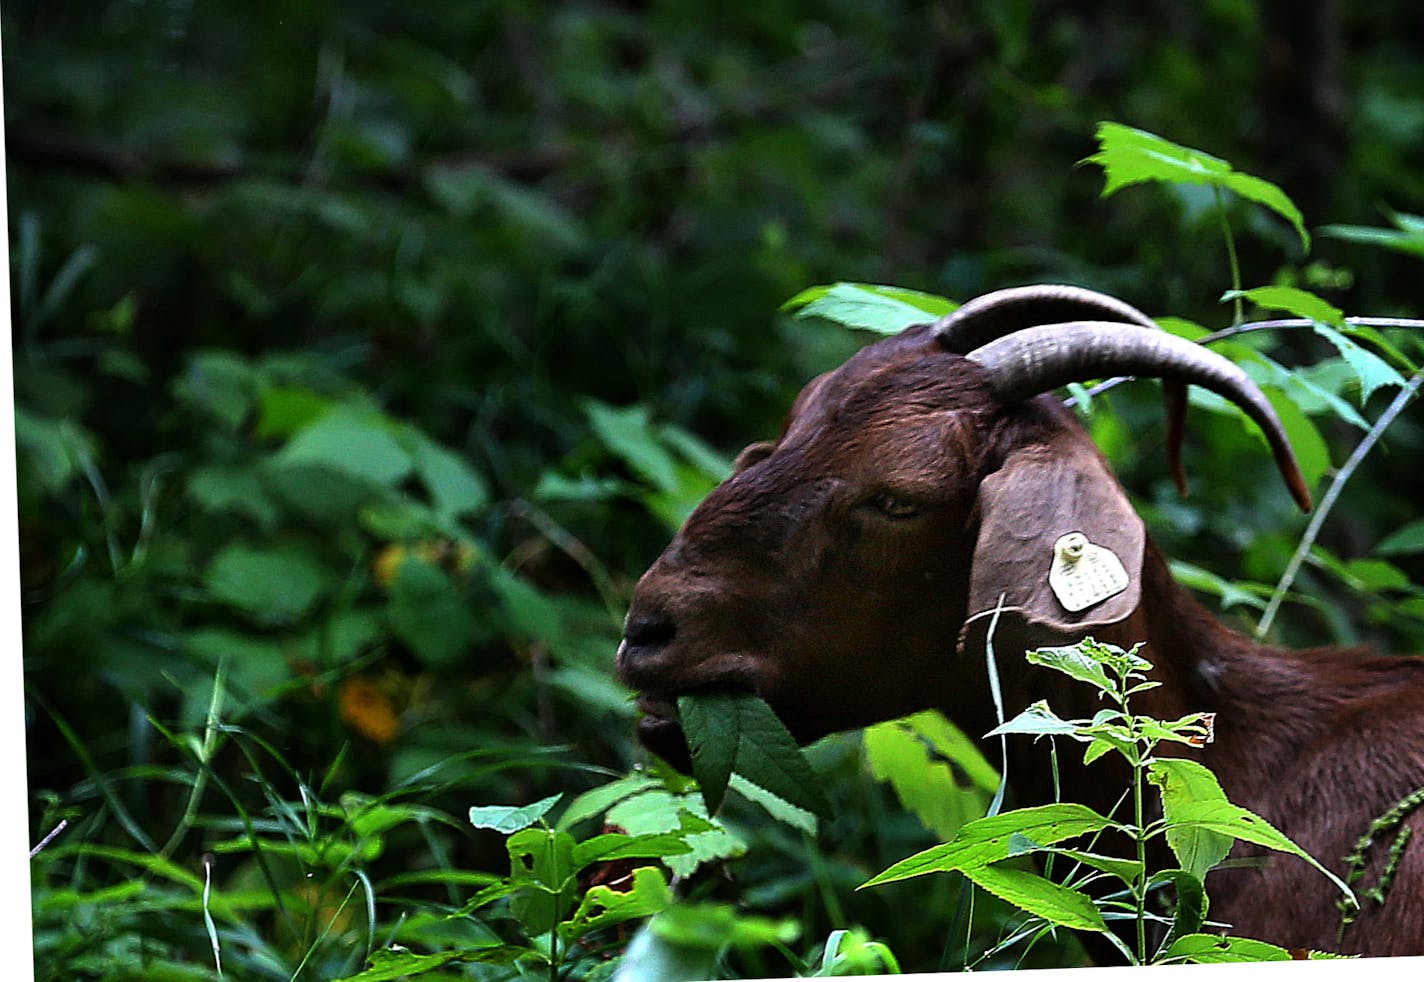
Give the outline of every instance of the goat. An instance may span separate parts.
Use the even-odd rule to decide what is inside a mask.
[[[1003,291],[970,302],[936,324],[915,325],[866,347],[801,390],[777,440],[751,444],[736,458],[732,475],[706,498],[636,585],[616,663],[621,680],[640,693],[638,735],[644,746],[685,770],[689,753],[676,721],[676,696],[711,687],[741,687],[765,698],[800,742],[935,707],[972,735],[995,726],[983,649],[990,612],[1003,603],[993,642],[1008,712],[1045,698],[1062,716],[1090,717],[1098,707],[1088,689],[1006,654],[1091,636],[1126,648],[1142,640],[1160,686],[1137,697],[1139,710],[1169,720],[1196,711],[1215,711],[1215,742],[1190,754],[1213,769],[1231,800],[1258,813],[1337,873],[1371,821],[1424,784],[1424,658],[1377,656],[1354,650],[1295,651],[1268,646],[1223,627],[1177,583],[1101,453],[1052,390],[1070,382],[1116,375],[1159,377],[1168,383],[1169,447],[1176,472],[1185,385],[1198,384],[1236,403],[1260,427],[1295,502],[1308,511],[1310,499],[1281,425],[1265,396],[1233,362],[1156,328],[1146,314],[1110,297],[1077,288],[1046,286]],[[1237,847],[1250,861],[1210,873],[1211,917],[1233,924],[1234,933],[1286,946],[1377,955],[1424,954],[1424,846],[1405,849],[1384,904],[1368,901],[1339,943],[1338,893],[1318,872],[1294,857]],[[1120,560],[1126,581],[1112,596],[1093,594],[1081,609],[1067,610],[1047,581],[1057,539],[1076,531]],[[1009,772],[1025,805],[1051,800],[1051,774],[1043,749],[1010,742]],[[1103,760],[1091,772],[1064,760],[1062,780],[1075,798],[1106,812],[1125,785]],[[1376,846],[1363,885],[1374,884],[1387,860]],[[1416,836],[1424,830],[1424,809],[1403,820]]]

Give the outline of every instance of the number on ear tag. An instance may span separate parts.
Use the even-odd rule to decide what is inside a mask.
[[[1107,548],[1091,543],[1082,532],[1064,534],[1055,542],[1053,560],[1048,576],[1049,584],[1055,595],[1066,610],[1077,613],[1125,590],[1129,584],[1128,576],[1120,559]]]

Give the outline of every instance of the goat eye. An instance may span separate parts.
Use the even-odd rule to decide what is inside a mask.
[[[877,494],[872,500],[872,504],[885,515],[892,518],[903,519],[917,516],[921,510],[920,505],[889,492],[883,492]]]

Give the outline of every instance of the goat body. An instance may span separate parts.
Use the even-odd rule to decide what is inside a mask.
[[[748,688],[767,700],[800,741],[936,707],[973,735],[995,726],[982,651],[988,612],[1004,597],[1005,610],[993,639],[1006,702],[1011,710],[1044,698],[1062,715],[1091,716],[1099,707],[1088,689],[1013,655],[1089,635],[1126,648],[1142,640],[1160,686],[1137,696],[1137,709],[1165,719],[1203,710],[1216,712],[1216,741],[1190,754],[1212,768],[1232,801],[1259,814],[1338,874],[1370,823],[1424,782],[1424,659],[1329,649],[1297,652],[1262,645],[1221,626],[1176,582],[1101,455],[1076,419],[1055,398],[1004,385],[989,360],[952,350],[938,329],[920,325],[867,347],[802,390],[778,439],[746,448],[729,478],[702,503],[637,586],[616,663],[623,681],[641,692],[640,738],[651,750],[685,767],[687,752],[671,706],[682,693],[719,686]],[[1233,863],[1208,875],[1212,919],[1230,922],[1234,933],[1289,947],[1377,955],[1424,953],[1424,808],[1403,820],[1417,841],[1405,850],[1384,904],[1369,900],[1340,940],[1336,889],[1298,858],[1237,845]],[[1130,586],[1077,612],[1065,610],[1045,583],[1057,537],[1079,531],[1124,562]],[[1087,768],[1064,761],[1070,795],[1106,813],[1126,785],[1106,759]],[[1046,753],[1019,740],[1006,765],[1025,804],[1047,800],[1052,791]],[[1374,848],[1361,887],[1376,884],[1394,834]],[[1289,484],[1293,463],[1279,438],[1273,445]],[[1036,391],[1063,380],[1049,372]],[[1085,377],[1107,375],[1095,361]]]

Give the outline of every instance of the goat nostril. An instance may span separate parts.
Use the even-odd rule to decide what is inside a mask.
[[[662,647],[672,640],[676,632],[675,625],[671,619],[661,614],[640,614],[629,617],[624,629],[624,640],[626,648],[648,650]]]

